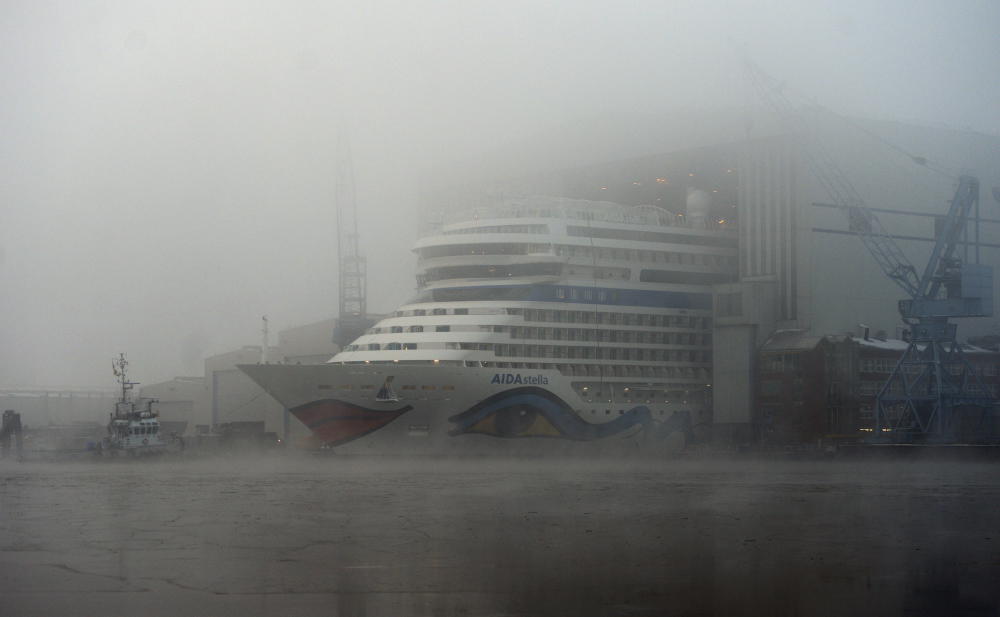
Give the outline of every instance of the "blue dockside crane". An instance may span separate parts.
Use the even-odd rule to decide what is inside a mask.
[[[909,326],[908,346],[877,395],[873,440],[880,442],[917,443],[992,442],[997,441],[996,418],[998,403],[967,358],[957,338],[957,326],[951,319],[993,315],[993,268],[980,262],[979,180],[970,176],[961,176],[926,266],[918,271],[861,196],[782,91],[781,84],[748,61],[748,73],[758,95],[781,118],[792,133],[810,143],[802,150],[807,164],[834,204],[846,214],[850,230],[859,237],[887,277],[908,295],[897,304],[903,322]],[[925,158],[910,156],[917,165],[928,165]]]

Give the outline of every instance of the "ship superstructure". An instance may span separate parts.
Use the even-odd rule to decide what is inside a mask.
[[[547,197],[527,197],[453,214],[416,243],[418,292],[413,299],[373,326],[323,366],[247,366],[241,367],[325,441],[336,444],[379,442],[453,444],[467,440],[466,432],[502,437],[556,437],[578,442],[670,431],[706,420],[710,408],[712,284],[733,280],[736,265],[736,235],[722,220],[707,220],[706,195],[693,191],[685,214],[675,214],[659,208]]]
[[[99,452],[106,453],[112,456],[122,453],[134,456],[163,453],[168,446],[161,433],[158,415],[152,408],[155,399],[144,399],[138,402],[134,400],[131,393],[137,382],[129,381],[127,374],[128,363],[123,353],[112,363],[112,368],[121,389],[120,397],[116,402],[114,411],[110,414],[107,430],[108,435],[102,440]]]

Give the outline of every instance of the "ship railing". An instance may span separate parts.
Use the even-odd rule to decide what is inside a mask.
[[[657,206],[647,205],[630,207],[558,206],[539,208],[512,206],[484,206],[455,211],[448,216],[449,222],[468,222],[480,220],[503,219],[522,219],[527,218],[572,220],[681,228],[730,229],[734,226],[726,219],[711,219],[694,224],[682,213],[674,213]],[[446,223],[443,217],[435,217],[434,221],[426,223],[424,227],[424,235],[440,234]]]

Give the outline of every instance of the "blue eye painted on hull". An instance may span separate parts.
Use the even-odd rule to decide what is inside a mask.
[[[560,438],[581,441],[589,441],[617,435],[637,425],[647,426],[653,417],[646,406],[636,406],[610,422],[598,424],[589,423],[580,418],[565,401],[548,391],[537,387],[524,387],[505,391],[491,396],[464,412],[448,419],[457,426],[449,434],[476,433],[508,438],[521,437],[539,437]]]

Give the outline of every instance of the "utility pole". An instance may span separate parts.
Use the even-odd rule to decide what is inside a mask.
[[[269,339],[268,318],[265,314],[262,318],[262,341],[260,357],[260,364],[268,364]]]

